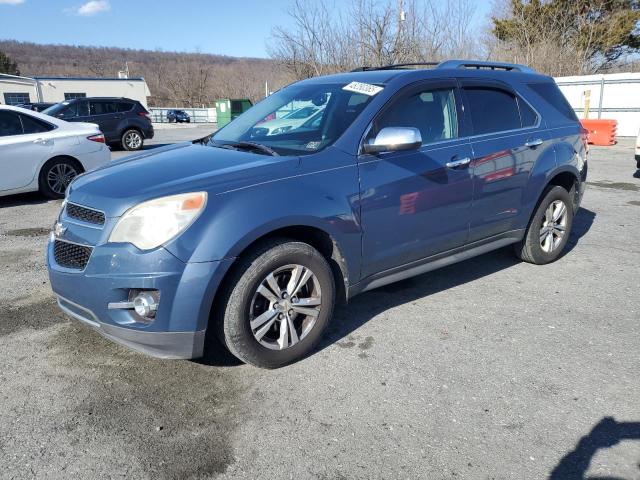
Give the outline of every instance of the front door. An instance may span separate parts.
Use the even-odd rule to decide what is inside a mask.
[[[458,90],[454,80],[437,80],[404,89],[375,119],[364,141],[369,141],[384,127],[415,127],[421,132],[423,144],[418,150],[359,156],[359,168],[361,183],[361,219],[363,231],[363,277],[399,266],[464,245],[468,236],[472,195],[471,177],[469,167],[472,155],[471,147],[467,139],[461,138],[462,111]]]

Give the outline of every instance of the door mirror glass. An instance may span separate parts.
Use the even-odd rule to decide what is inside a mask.
[[[402,151],[418,149],[422,144],[422,137],[420,132],[417,128],[411,127],[386,127],[381,129],[373,140],[364,144],[363,149],[365,153],[373,154],[392,151]]]

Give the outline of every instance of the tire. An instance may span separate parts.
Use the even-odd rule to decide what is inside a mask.
[[[256,248],[240,262],[226,285],[217,318],[215,318],[218,336],[232,354],[244,362],[263,368],[279,368],[302,358],[311,353],[322,337],[332,315],[335,301],[335,283],[329,264],[319,252],[307,244],[286,239],[270,241]],[[301,285],[288,287],[295,270]],[[281,291],[274,295],[274,284],[268,281],[269,274],[274,274],[272,278]],[[306,276],[305,269],[312,273],[304,283]],[[284,291],[294,295],[285,297]],[[291,325],[295,330],[295,335],[291,334]],[[313,315],[305,314],[314,311]],[[286,328],[283,335],[283,324]]]
[[[571,196],[563,187],[550,185],[543,192],[542,199],[530,221],[524,239],[515,246],[516,255],[523,261],[538,265],[542,265],[555,261],[562,253],[570,236],[574,214]],[[564,211],[560,207],[564,205]],[[553,228],[548,227],[553,224]]]
[[[121,139],[122,149],[129,151],[135,151],[143,149],[143,142],[144,142],[142,134],[138,130],[134,129],[128,129],[122,134]]]
[[[55,158],[46,162],[41,169],[39,176],[39,191],[45,196],[51,199],[59,199],[64,198],[66,189],[73,179],[82,172],[82,168],[78,162],[69,158]]]

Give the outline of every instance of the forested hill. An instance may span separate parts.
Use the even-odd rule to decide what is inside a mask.
[[[289,82],[287,76],[282,73],[274,61],[268,59],[242,58],[208,54],[141,50],[106,47],[94,47],[63,45],[45,45],[7,40],[0,40],[0,50],[17,62],[21,75],[30,76],[67,76],[116,77],[119,70],[124,70],[127,61],[130,77],[145,77],[152,94],[149,104],[167,106],[210,106],[214,99],[222,97],[240,98],[248,97],[255,101],[264,95],[266,80],[270,90],[274,90]]]

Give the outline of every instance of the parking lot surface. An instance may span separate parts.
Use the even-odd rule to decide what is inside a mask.
[[[640,178],[634,177],[633,142],[624,138],[614,147],[592,147],[588,188],[565,255],[553,265],[537,266],[519,262],[508,248],[361,295],[337,310],[328,336],[314,355],[289,367],[270,372],[239,364],[219,348],[199,362],[154,360],[113,344],[58,311],[51,293],[43,260],[48,233],[61,204],[33,195],[0,198],[0,478],[94,479],[127,478],[368,479],[372,478],[485,479],[525,479],[640,478],[640,310],[638,306],[640,245]],[[150,146],[204,136],[199,129],[160,130]]]

